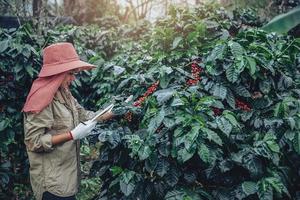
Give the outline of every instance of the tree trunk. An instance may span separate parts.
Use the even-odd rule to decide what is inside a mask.
[[[72,16],[75,5],[75,0],[64,0],[64,14],[67,16]]]
[[[40,15],[40,14],[42,7],[43,3],[42,0],[33,0],[32,7],[32,12],[34,17],[39,17]]]
[[[169,4],[168,0],[165,0],[165,13],[166,17],[168,13]]]

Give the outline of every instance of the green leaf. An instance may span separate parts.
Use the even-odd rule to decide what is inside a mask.
[[[243,167],[248,170],[251,175],[251,176],[256,177],[261,176],[261,175],[263,168],[263,164],[260,159],[257,158],[253,153],[248,150],[250,149],[243,149],[243,150],[235,154],[233,154],[233,160],[235,160],[237,162],[242,163]]]
[[[165,102],[172,98],[174,94],[176,91],[173,89],[169,88],[167,89],[159,90],[154,93],[153,95],[157,97],[156,98],[160,106],[161,105],[165,103]]]
[[[263,180],[270,185],[276,192],[281,193],[286,192],[288,193],[285,193],[289,195],[285,186],[281,179],[278,175],[275,175],[275,177],[268,177]]]
[[[211,101],[209,101],[209,98],[207,102],[206,101],[207,104],[205,105],[216,107],[214,108],[224,109],[224,105],[223,105],[222,101],[216,100],[212,98],[211,97]],[[201,99],[199,102],[203,103],[202,102],[201,100],[204,99],[202,97]]]
[[[239,73],[236,71],[234,66],[232,64],[226,71],[226,76],[227,80],[233,83],[237,81],[239,76]]]
[[[209,55],[207,59],[209,60],[207,61],[215,61],[217,59],[222,59],[224,55],[226,48],[227,47],[223,44],[218,44],[212,51],[210,55]]]
[[[245,122],[249,120],[253,115],[253,111],[249,111],[251,112],[244,112],[239,115],[240,116],[242,121]]]
[[[185,193],[183,191],[175,190],[171,190],[173,191],[169,191],[164,198],[164,200],[183,200],[184,196]]]
[[[176,48],[183,39],[182,37],[176,37],[173,42],[172,46],[171,50],[172,48],[172,50]]]
[[[170,165],[168,161],[165,159],[162,158],[158,160],[157,166],[155,170],[156,173],[161,177],[162,177],[166,174],[169,169],[169,165]]]
[[[235,71],[239,74],[244,71],[244,69],[246,65],[245,66],[245,62],[243,58],[242,56],[242,58],[235,61],[234,65]]]
[[[247,69],[248,67],[251,76],[253,76],[255,74],[256,70],[256,63],[255,59],[254,59],[250,57],[246,56],[246,58],[248,62]]]
[[[233,88],[236,94],[240,95],[238,96],[247,97],[251,97],[251,95],[249,91],[242,85],[237,85],[237,86]]]
[[[276,153],[280,153],[280,148],[276,141],[276,136],[271,133],[267,133],[264,137],[264,139],[263,139],[266,143],[269,149],[274,152]]]
[[[246,181],[242,183],[242,185],[243,193],[244,191],[247,196],[248,196],[252,194],[255,194],[256,193],[258,188],[257,187],[256,183],[251,181]]]
[[[149,146],[145,145],[144,145],[139,149],[138,153],[138,157],[139,155],[140,160],[144,160],[148,158],[150,156],[151,152],[151,150]]]
[[[0,41],[0,53],[2,53],[7,50],[7,49],[9,45],[9,40],[8,39],[6,40]]]
[[[294,118],[293,117],[289,117],[286,119],[292,131],[293,129],[294,131],[295,125],[296,127],[296,122]]]
[[[202,160],[206,163],[209,163],[210,161],[210,152],[207,146],[203,143],[201,143],[198,147],[198,154]]]
[[[139,136],[140,135],[136,135],[134,134],[132,135],[126,135],[122,138],[128,143],[129,143],[129,149],[130,147],[132,151],[132,155],[138,154],[137,153],[142,145],[143,145],[143,142]]]
[[[235,109],[235,98],[231,90],[229,89],[227,89],[226,101],[229,105],[231,108]]]
[[[200,126],[196,124],[194,126],[193,124],[191,131],[186,134],[185,137],[185,143],[184,141],[185,147],[188,151],[195,142],[199,134]]]
[[[115,176],[122,173],[123,171],[123,169],[122,168],[117,166],[113,166],[110,170],[112,172],[113,176]]]
[[[25,45],[22,50],[22,53],[24,57],[28,59],[30,57],[31,53],[31,46],[29,45]]]
[[[121,82],[118,86],[117,88],[117,92],[118,91],[128,84],[129,82],[130,81],[136,78],[132,77],[128,77],[130,78],[125,79],[122,81]]]
[[[276,104],[274,110],[274,116],[277,117],[278,117],[281,112],[281,104],[283,103],[280,102]]]
[[[236,119],[236,118],[233,113],[226,110],[223,112],[223,116],[230,121],[230,122],[233,126],[238,127],[240,126]]]
[[[280,148],[278,144],[274,141],[270,142],[272,141],[267,141],[269,142],[266,142],[268,146],[272,151],[276,153],[280,153]]]
[[[300,153],[300,133],[298,130],[296,133],[295,131],[295,136],[293,140],[293,146],[295,150],[299,155]]]
[[[192,149],[191,147],[188,151],[186,148],[182,148],[178,150],[176,150],[178,153],[177,160],[181,163],[183,163],[190,159],[195,154],[196,150],[196,146],[194,145],[193,144]]]
[[[281,102],[277,103],[274,109],[274,116],[277,117],[281,116],[282,117],[286,117],[288,114],[288,107],[287,103],[283,101],[284,102]]]
[[[2,131],[7,128],[9,124],[9,120],[7,119],[2,119],[4,120],[0,121],[0,131]]]
[[[28,73],[31,78],[33,78],[34,74],[34,68],[33,70],[32,66],[29,66],[29,65],[25,67],[26,72]]]
[[[227,94],[227,91],[226,87],[223,86],[219,84],[215,84],[213,88],[213,95],[222,99],[223,100],[225,99]]]
[[[284,135],[287,140],[292,141],[293,141],[296,133],[294,131],[288,130],[287,130]]]
[[[120,183],[120,188],[122,192],[125,196],[129,196],[133,191],[135,187],[135,183],[134,185],[132,178],[133,179],[135,173],[131,171],[126,171],[128,172],[124,172],[121,176]]]
[[[121,191],[125,196],[129,196],[133,191],[135,187],[136,186],[132,183],[131,182],[127,184],[121,181],[120,182],[120,187]]]
[[[0,178],[2,179],[0,179],[2,184],[5,185],[7,185],[9,183],[10,179],[9,175],[4,173],[0,173]]]
[[[207,139],[210,141],[212,141],[221,146],[223,145],[222,140],[217,133],[207,128],[203,128],[205,127],[201,128],[201,130],[202,132],[207,134]]]
[[[34,47],[30,46],[29,47],[32,53],[36,56],[41,56],[39,54]]]
[[[232,55],[236,58],[238,58],[242,56],[245,53],[245,49],[238,43],[233,41],[229,41],[228,44],[229,48],[230,47]]]
[[[145,163],[145,167],[146,169],[149,173],[153,173],[157,166],[159,161],[158,159],[158,155],[157,152],[152,152],[148,158]]]
[[[169,68],[165,66],[162,66],[160,69],[159,75],[160,73],[159,82],[160,87],[164,89],[167,88],[168,85],[171,79],[171,76],[167,73],[171,70],[172,72],[172,68],[169,67]]]
[[[150,121],[148,126],[148,130],[149,134],[153,134],[161,124],[163,122],[165,115],[165,111],[163,107],[158,114],[153,118]]]
[[[266,186],[264,190],[258,190],[258,194],[259,200],[273,200],[273,191],[271,187],[270,186]]]
[[[248,181],[246,181],[242,183],[242,188],[244,193],[248,196],[256,193],[258,189],[257,184],[254,182]]]
[[[174,133],[174,137],[180,137],[184,132],[182,127],[177,127],[179,128],[175,129]],[[184,118],[183,119],[184,121]]]
[[[285,88],[289,88],[289,87],[293,86],[294,82],[292,78],[288,76],[284,75],[282,75],[282,79],[284,79],[282,81]]]
[[[168,169],[167,175],[166,173],[165,178],[165,179],[168,185],[172,187],[176,185],[179,179],[180,173],[176,168],[172,167],[172,164],[169,171]]]
[[[270,81],[266,80],[262,81],[260,81],[259,84],[259,88],[262,93],[267,94],[269,93],[271,89],[271,85]]]
[[[104,142],[102,143],[107,142],[108,142],[110,147],[110,148],[114,149],[113,148],[117,147],[120,142],[121,141],[120,136],[116,131],[104,130],[102,131],[101,132],[98,137],[99,141]]]
[[[191,43],[192,42],[194,42],[197,38],[198,35],[197,32],[190,32],[189,34],[188,32],[187,41]]]
[[[259,128],[263,125],[263,121],[261,119],[257,118],[254,120],[254,126],[255,128]]]
[[[168,157],[170,154],[170,142],[169,144],[168,140],[165,140],[161,142],[158,147],[159,154],[163,156]]]
[[[205,199],[209,200],[213,200],[205,192],[200,190],[197,187],[197,190],[191,190],[183,188],[178,188],[180,189],[173,190],[168,192],[164,198],[164,200],[200,200],[204,199],[200,197],[200,194],[208,198],[205,198]]]
[[[230,135],[228,134],[230,134],[232,130],[232,126],[230,122],[223,117],[218,117],[216,120],[217,125],[220,130],[228,136]]]
[[[176,123],[175,124],[175,119],[171,118],[169,118],[165,117],[163,121],[164,125],[168,128],[172,128]]]
[[[197,99],[199,105],[202,106],[204,105],[209,106],[213,106],[219,108],[224,108],[224,106],[223,106],[221,101],[217,101],[214,97],[210,96],[204,96],[199,99],[199,100]]]
[[[171,104],[172,108],[173,107],[184,105],[184,102],[178,97],[176,98],[174,98]]]
[[[264,26],[263,29],[269,32],[286,33],[294,27],[298,25],[300,22],[300,8],[299,6],[295,8],[287,13],[283,14],[281,14],[272,19],[269,23]]]

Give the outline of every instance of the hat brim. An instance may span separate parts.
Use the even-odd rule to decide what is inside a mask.
[[[86,62],[80,60],[77,60],[66,63],[58,64],[57,64],[45,67],[43,66],[38,76],[41,77],[45,77],[54,75],[58,74],[71,70],[80,68],[84,68],[88,70],[95,68],[95,65],[90,64]]]

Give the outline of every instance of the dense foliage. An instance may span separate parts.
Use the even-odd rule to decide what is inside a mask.
[[[215,3],[189,10],[171,7],[167,17],[157,22],[154,27],[144,21],[133,27],[126,25],[120,26],[118,21],[105,18],[96,22],[102,26],[95,25],[82,27],[70,26],[57,27],[53,30],[44,30],[42,35],[37,36],[29,25],[16,30],[1,30],[0,35],[0,111],[1,152],[0,175],[0,199],[6,199],[15,195],[19,199],[29,199],[30,193],[24,191],[28,182],[28,165],[23,139],[22,116],[20,112],[30,85],[39,70],[41,49],[48,44],[60,41],[69,41],[74,43],[82,59],[95,64],[99,68],[88,72],[81,72],[73,87],[73,93],[85,107],[94,110],[110,102],[115,102],[117,106],[114,111],[117,116],[108,124],[98,124],[93,136],[89,138],[90,146],[102,144],[99,157],[95,158],[96,153],[87,146],[83,146],[84,160],[95,159],[88,179],[82,182],[83,189],[92,188],[78,196],[81,199],[90,199],[99,189],[100,193],[93,199],[278,199],[300,199],[299,160],[300,148],[299,91],[300,40],[292,37],[266,33],[256,27],[263,24],[252,10],[243,10],[231,16],[223,9],[218,9]],[[127,104],[123,102],[129,95],[133,95],[133,100]]]
[[[28,87],[24,87],[24,85],[31,85],[31,80],[33,76],[37,74],[38,68],[40,65],[40,53],[35,49],[40,49],[42,44],[39,41],[32,33],[31,37],[28,27],[25,26],[18,31],[11,30],[9,31],[0,30],[0,56],[1,60],[0,71],[0,105],[1,109],[0,116],[0,141],[1,156],[0,171],[0,199],[6,199],[14,194],[13,189],[18,191],[18,188],[23,186],[21,184],[28,183],[28,164],[23,137],[22,115],[20,112],[29,89]],[[26,193],[22,198],[27,199]]]
[[[299,168],[299,138],[298,134],[299,110],[299,40],[267,33],[256,29],[231,31],[235,23],[229,20],[225,13],[219,10],[215,13],[205,16],[197,15],[197,9],[194,13],[173,9],[169,18],[158,23],[146,45],[117,56],[101,73],[101,77],[111,77],[107,83],[116,87],[115,94],[126,96],[133,94],[136,100],[126,105],[128,110],[124,111],[125,104],[114,112],[127,114],[124,120],[119,119],[107,126],[98,127],[99,140],[104,143],[99,160],[94,163],[93,174],[100,176],[103,181],[102,191],[98,199],[280,199],[299,198],[299,179],[297,175]],[[124,71],[114,76],[115,68],[122,65]],[[100,87],[106,84],[101,81]]]

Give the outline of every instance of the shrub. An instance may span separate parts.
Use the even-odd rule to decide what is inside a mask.
[[[99,140],[104,143],[98,160],[94,163],[92,175],[99,175],[103,182],[102,191],[98,199],[275,199],[283,199],[296,198],[299,193],[299,179],[298,175],[299,163],[294,161],[299,159],[298,131],[299,111],[299,40],[267,33],[257,29],[247,29],[239,31],[235,37],[230,36],[222,24],[216,23],[213,31],[208,25],[214,23],[206,19],[192,18],[190,14],[184,11],[175,15],[164,23],[158,24],[148,44],[139,50],[144,53],[130,57],[123,65],[126,70],[112,82],[125,96],[133,93],[136,100],[117,109],[115,113],[127,113],[125,119],[113,122],[109,125],[98,127]],[[189,27],[189,31],[185,32],[176,23],[176,17],[182,17],[189,20],[182,27]],[[196,30],[195,35],[186,34]],[[159,86],[151,85],[159,81]],[[196,29],[200,25],[205,28]],[[221,29],[223,34],[219,34]]]

